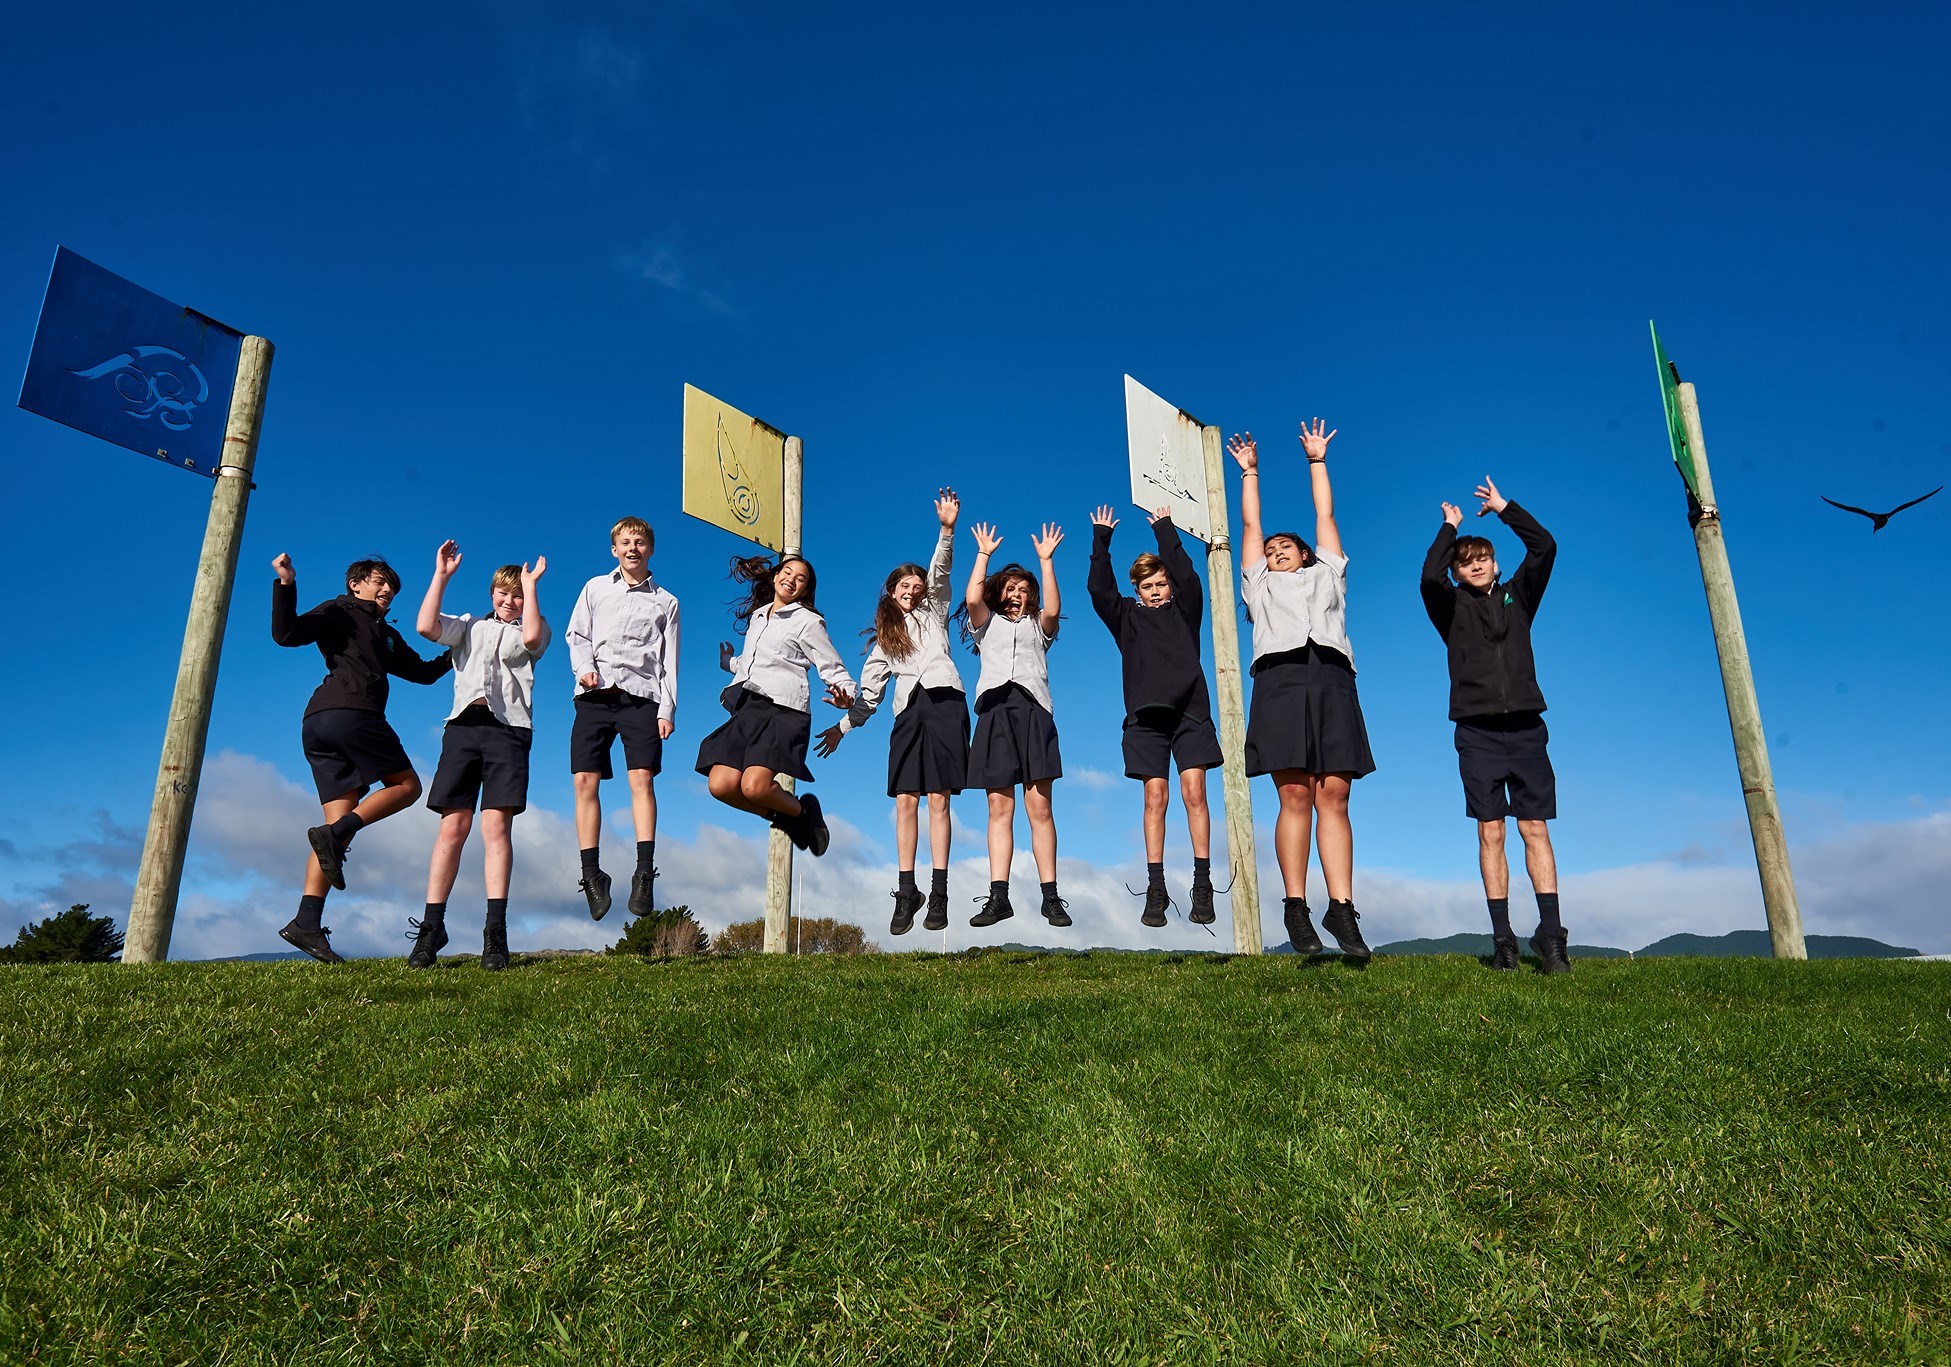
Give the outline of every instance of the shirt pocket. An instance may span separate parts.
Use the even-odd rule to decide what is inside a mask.
[[[619,640],[633,647],[648,648],[656,645],[662,637],[662,617],[650,602],[626,598],[619,620],[617,633]]]

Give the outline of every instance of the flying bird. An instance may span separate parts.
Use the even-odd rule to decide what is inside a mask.
[[[1820,496],[1824,502],[1833,507],[1863,516],[1871,520],[1873,533],[1881,531],[1896,514],[1924,501],[1941,491],[1944,486],[1940,486],[1928,493],[1898,506],[1888,512],[1877,513],[1849,505],[1839,503],[1824,496]]]

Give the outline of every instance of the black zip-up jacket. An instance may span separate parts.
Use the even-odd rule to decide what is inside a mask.
[[[304,716],[331,709],[350,709],[384,713],[389,694],[388,674],[413,683],[431,684],[444,677],[452,665],[452,654],[444,651],[431,660],[419,656],[380,614],[376,604],[345,594],[298,615],[296,586],[273,580],[271,634],[275,644],[288,647],[318,646],[329,672],[310,698]]]
[[[1121,593],[1109,558],[1112,527],[1095,526],[1087,587],[1094,609],[1113,634],[1122,655],[1123,692],[1128,719],[1153,710],[1209,717],[1210,699],[1200,657],[1200,634],[1204,610],[1203,584],[1182,544],[1180,534],[1168,517],[1151,524],[1174,595],[1169,603],[1152,609]]]
[[[1549,532],[1513,500],[1499,516],[1525,546],[1525,557],[1514,574],[1482,591],[1456,585],[1448,575],[1457,530],[1444,522],[1427,554],[1421,577],[1421,593],[1428,615],[1447,645],[1451,687],[1449,717],[1454,720],[1528,712],[1542,712],[1547,706],[1536,678],[1530,631],[1555,562],[1556,544]]]

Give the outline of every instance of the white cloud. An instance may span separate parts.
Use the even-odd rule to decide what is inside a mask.
[[[747,312],[698,280],[697,271],[681,260],[670,242],[649,242],[634,250],[619,252],[613,259],[613,266],[628,278],[650,283],[719,317],[743,319]]]

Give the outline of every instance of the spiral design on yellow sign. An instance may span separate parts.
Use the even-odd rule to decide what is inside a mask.
[[[716,451],[728,507],[735,519],[742,525],[753,526],[758,523],[762,510],[762,503],[757,491],[752,488],[742,468],[742,463],[724,428],[723,420],[721,415],[716,423]]]

